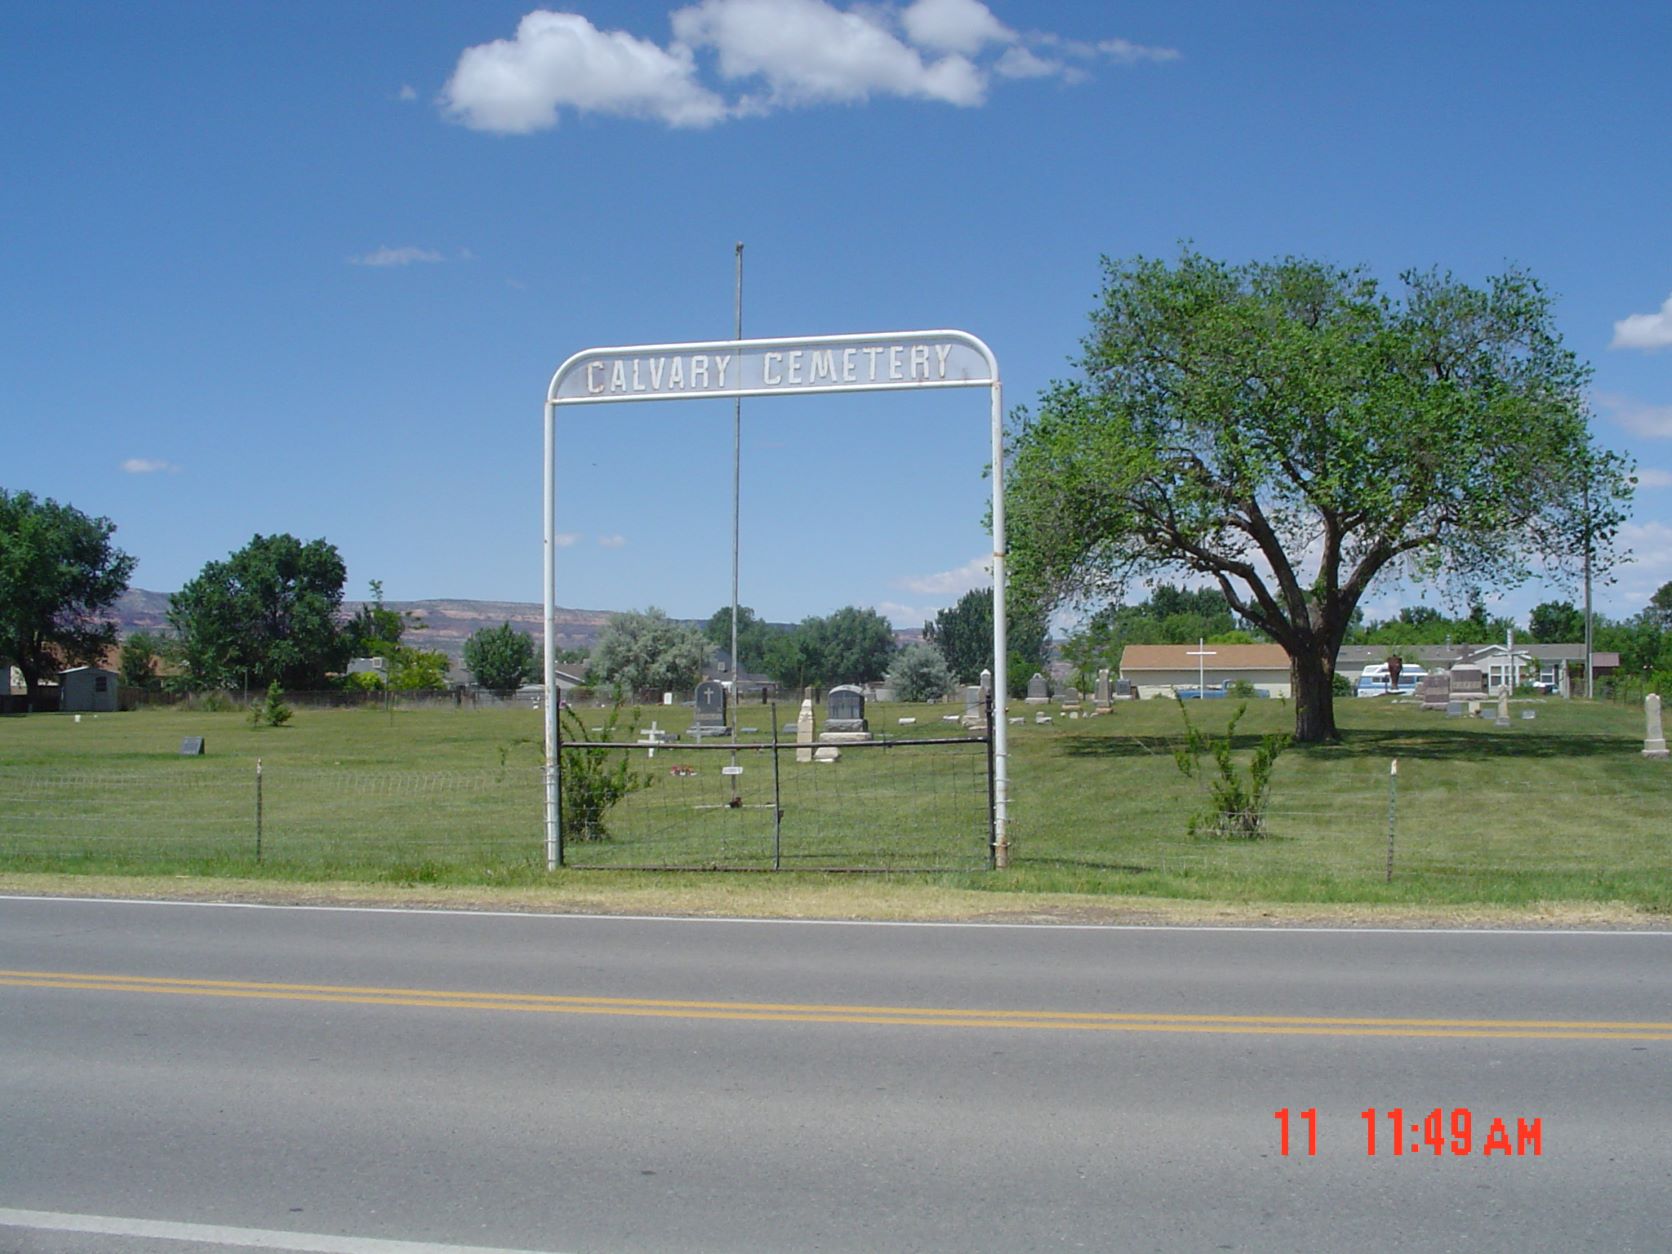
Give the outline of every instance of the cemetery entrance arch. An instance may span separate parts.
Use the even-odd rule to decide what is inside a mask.
[[[789,338],[752,339],[592,348],[571,356],[553,374],[547,392],[544,423],[544,782],[547,865],[555,869],[559,857],[558,703],[555,669],[556,546],[555,437],[559,407],[669,400],[977,388],[990,389],[994,616],[994,714],[992,725],[994,764],[994,864],[1007,866],[1007,768],[1004,474],[1001,383],[997,361],[985,342],[957,329]]]

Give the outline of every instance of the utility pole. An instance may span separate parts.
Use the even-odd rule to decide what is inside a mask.
[[[733,495],[730,662],[731,668],[731,766],[737,767],[738,710],[741,693],[739,682],[738,629],[740,528],[740,457],[741,435],[741,395],[734,398]],[[742,307],[744,242],[738,241],[735,246],[734,336],[740,342],[743,337]],[[738,776],[734,771],[730,776],[734,801],[738,793]]]

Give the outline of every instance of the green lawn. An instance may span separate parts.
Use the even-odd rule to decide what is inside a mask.
[[[1034,724],[1035,707],[1015,706],[1027,722],[1011,728],[1010,871],[986,873],[985,752],[981,746],[846,749],[840,763],[801,765],[782,757],[775,798],[784,815],[775,831],[769,707],[742,706],[737,722],[758,728],[729,776],[730,752],[674,747],[636,765],[654,781],[609,813],[609,839],[568,845],[573,867],[891,868],[989,892],[1114,893],[1236,901],[1469,903],[1620,902],[1641,910],[1672,914],[1672,764],[1641,757],[1642,715],[1631,707],[1552,699],[1515,702],[1510,728],[1422,711],[1403,701],[1343,699],[1337,706],[1343,744],[1290,751],[1278,761],[1264,839],[1229,840],[1186,833],[1205,795],[1174,766],[1182,725],[1173,702],[1122,703],[1111,716]],[[299,710],[289,727],[254,730],[243,716],[167,709],[75,719],[60,715],[0,719],[0,870],[531,884],[544,878],[539,714],[530,711],[442,708],[427,710]],[[872,706],[872,731],[908,739],[962,734],[945,707]],[[1294,712],[1285,702],[1253,700],[1237,733],[1240,761],[1264,732],[1289,730]],[[1192,714],[1208,731],[1222,730],[1236,703],[1192,703]],[[689,709],[645,709],[639,723],[685,731]],[[185,735],[206,737],[206,757],[178,755]],[[257,864],[257,759],[261,760],[261,862]],[[1390,796],[1390,763],[1398,758],[1397,794]],[[583,711],[589,726],[602,725],[604,711]],[[1394,878],[1387,877],[1391,818]]]

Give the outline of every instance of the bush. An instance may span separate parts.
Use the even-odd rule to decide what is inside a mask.
[[[1235,729],[1248,707],[1240,704],[1228,723],[1223,739],[1211,739],[1191,724],[1185,702],[1176,698],[1185,725],[1186,747],[1175,752],[1175,762],[1186,777],[1201,780],[1209,791],[1210,803],[1207,808],[1190,818],[1188,829],[1192,837],[1205,827],[1219,836],[1252,839],[1264,836],[1264,814],[1269,800],[1270,778],[1275,761],[1292,743],[1288,734],[1269,734],[1263,737],[1251,761],[1246,784],[1231,758]],[[1219,778],[1209,780],[1199,761],[1203,752],[1211,752]]]
[[[280,727],[293,717],[293,710],[283,702],[279,681],[275,680],[270,683],[264,700],[258,704],[251,705],[251,724],[256,727],[266,726]]]
[[[629,749],[624,745],[618,750],[597,744],[584,748],[563,748],[560,753],[560,823],[567,840],[592,841],[608,839],[605,817],[610,808],[629,794],[652,785],[653,776],[632,770]],[[573,710],[563,709],[561,718],[573,741],[613,741],[623,704],[616,702],[601,732],[589,734],[585,724]],[[625,732],[630,740],[636,731],[636,719]]]
[[[935,646],[923,643],[913,643],[902,648],[895,656],[887,672],[887,682],[898,700],[904,702],[926,702],[942,700],[951,686],[952,676],[943,655]]]

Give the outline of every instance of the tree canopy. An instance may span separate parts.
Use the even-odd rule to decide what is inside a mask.
[[[1213,577],[1234,612],[1286,649],[1292,663],[1299,742],[1336,738],[1330,685],[1337,651],[1372,580],[1392,566],[1461,591],[1520,582],[1538,566],[1570,573],[1586,549],[1603,569],[1632,488],[1626,463],[1591,442],[1584,397],[1589,371],[1562,342],[1544,289],[1515,269],[1474,287],[1439,272],[1409,272],[1392,294],[1364,271],[1297,259],[1232,266],[1186,250],[1177,262],[1104,260],[1104,289],[1079,361],[1083,377],[1053,385],[1013,422],[1007,487],[1017,581],[1048,605],[1114,600],[1132,578],[1186,572]]]
[[[752,608],[739,605],[737,620],[737,668],[743,671],[758,672],[763,669],[774,637],[782,633],[780,629],[758,617]],[[715,611],[703,628],[704,636],[714,648],[730,655],[732,616],[730,604]]]
[[[535,643],[529,635],[514,628],[507,622],[496,628],[484,628],[472,634],[463,646],[463,662],[479,686],[495,691],[512,690],[542,677],[543,665],[537,657]]]
[[[846,606],[825,617],[811,616],[787,632],[774,633],[764,662],[769,675],[785,689],[793,691],[805,686],[829,686],[846,683],[866,683],[884,678],[895,650],[894,633],[889,621],[873,610]]]
[[[264,687],[275,681],[291,692],[324,687],[327,673],[338,668],[346,656],[338,622],[346,570],[337,548],[321,538],[305,543],[288,534],[258,535],[224,561],[211,561],[169,601],[168,621],[177,635],[186,682],[196,689],[231,687],[245,682]]]
[[[625,693],[679,691],[692,688],[699,680],[708,655],[708,645],[698,627],[669,618],[662,609],[652,606],[643,611],[629,611],[613,615],[601,631],[591,655],[591,677],[595,683],[619,686]]]
[[[939,611],[933,621],[924,625],[924,640],[940,649],[953,676],[961,684],[976,684],[982,670],[993,667],[993,590],[989,587],[966,592],[953,607]],[[1006,622],[1007,673],[1012,696],[1023,696],[1031,673],[1044,668],[1048,661],[1048,615],[1043,608],[1020,598],[1014,588],[1007,590]]]
[[[22,671],[28,695],[33,700],[41,681],[63,667],[97,661],[116,641],[116,625],[104,615],[125,590],[137,560],[112,544],[115,525],[106,518],[91,518],[75,508],[22,491],[11,493],[0,487],[0,657]]]

